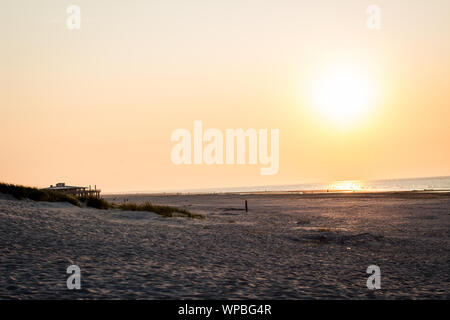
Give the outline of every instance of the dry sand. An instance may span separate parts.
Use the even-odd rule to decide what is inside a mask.
[[[125,198],[138,202],[149,200],[155,203],[178,205],[205,215],[207,219],[165,218],[151,213],[139,212],[106,211],[76,207],[69,204],[19,201],[0,194],[0,298],[47,299],[99,298],[128,299],[335,299],[387,298],[450,299],[450,195],[426,193],[384,193],[380,194],[252,194],[143,196],[111,196],[107,199],[121,202]],[[373,263],[381,268],[381,290],[371,291],[366,288],[366,268]],[[66,267],[76,263],[81,269],[81,290],[68,290],[66,286]],[[248,200],[249,213],[243,211],[244,199]]]

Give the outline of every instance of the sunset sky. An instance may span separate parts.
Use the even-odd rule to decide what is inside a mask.
[[[106,192],[177,190],[222,187],[255,186],[345,180],[383,179],[450,175],[450,0],[396,0],[392,1],[332,0],[303,1],[299,0],[210,0],[96,1],[2,0],[0,14],[0,109],[0,181],[42,187],[61,182],[76,185],[96,185]],[[201,120],[205,128],[280,129],[280,165],[278,175],[260,176],[260,165],[174,165],[171,160],[171,133],[178,128],[193,130],[194,120]],[[367,6],[375,4],[381,8],[381,30],[371,30],[366,26]],[[81,30],[68,30],[66,7],[76,3],[81,9]],[[333,93],[338,96],[346,90],[356,93],[339,104]],[[358,111],[349,115],[344,109],[354,102]]]

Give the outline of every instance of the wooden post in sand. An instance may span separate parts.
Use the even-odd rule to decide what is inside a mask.
[[[245,211],[248,212],[248,207],[247,200],[245,200]]]

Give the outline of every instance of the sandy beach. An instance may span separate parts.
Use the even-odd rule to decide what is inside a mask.
[[[450,195],[435,193],[309,194],[261,194],[159,195],[118,195],[104,197],[111,202],[122,202],[127,199],[138,203],[149,200],[156,204],[176,205],[204,215],[206,219],[165,218],[152,213],[82,208],[66,203],[49,203],[26,200],[20,201],[0,194],[0,299],[257,299],[450,299]],[[68,290],[66,286],[66,268],[73,263],[81,268],[81,290]],[[371,291],[366,286],[368,265],[378,265],[381,270],[381,290]],[[248,200],[249,212],[244,211],[244,200]]]

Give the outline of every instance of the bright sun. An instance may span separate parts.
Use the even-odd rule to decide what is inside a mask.
[[[368,78],[358,72],[354,72],[347,70],[334,70],[334,71],[323,75],[319,77],[316,83],[314,91],[314,104],[320,113],[329,120],[340,125],[346,125],[359,119],[370,109],[373,103],[374,94],[373,89],[373,85]]]

